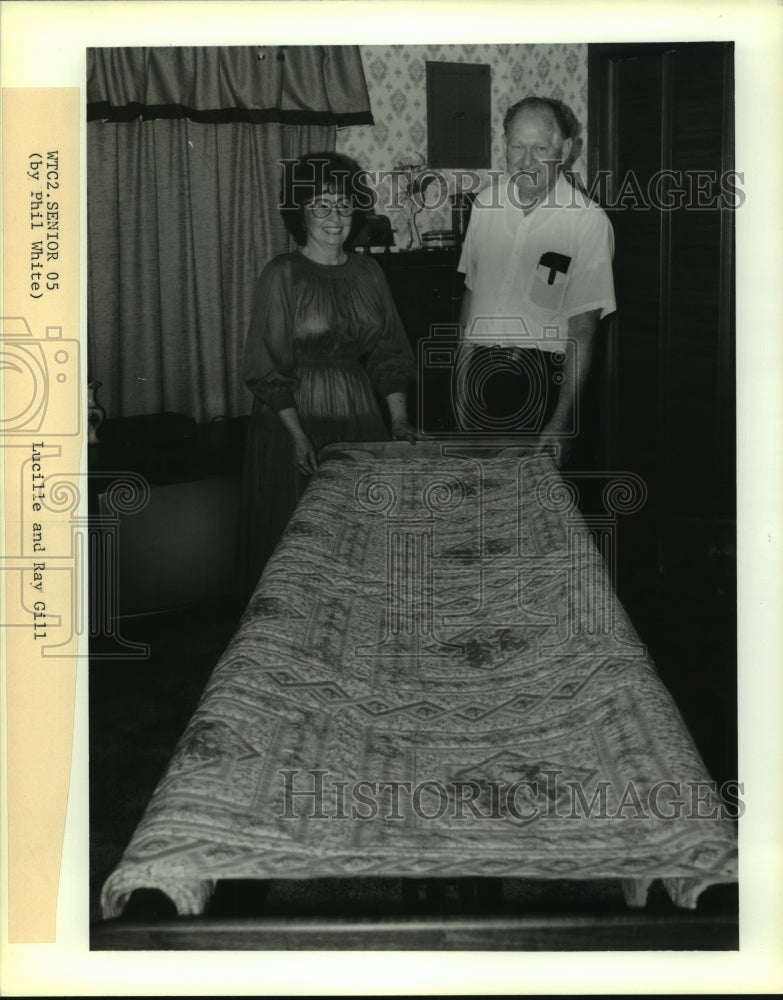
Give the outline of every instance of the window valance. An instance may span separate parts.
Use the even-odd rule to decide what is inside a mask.
[[[204,123],[239,122],[345,126],[374,124],[359,46],[249,46],[245,47],[95,48],[88,50],[87,99],[87,119],[117,122],[161,118],[185,118]]]

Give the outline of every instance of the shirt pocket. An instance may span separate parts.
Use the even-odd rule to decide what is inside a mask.
[[[555,313],[559,311],[562,307],[569,280],[569,273],[573,259],[568,255],[553,251],[548,251],[541,254],[537,265],[532,274],[528,290],[528,297],[531,303],[542,309]]]

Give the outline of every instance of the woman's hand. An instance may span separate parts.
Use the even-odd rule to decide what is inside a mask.
[[[309,475],[317,471],[318,466],[315,449],[303,429],[296,408],[290,407],[278,411],[278,416],[291,437],[294,455],[294,463],[302,474]]]
[[[310,475],[318,470],[318,464],[315,449],[307,436],[303,432],[293,437],[294,459],[296,465],[301,473],[305,475]]]
[[[411,444],[415,445],[420,436],[416,429],[412,426],[406,418],[396,418],[391,421],[391,435],[393,440],[398,441],[407,441]]]
[[[396,392],[388,395],[386,399],[389,410],[391,434],[393,441],[407,441],[413,445],[421,436],[411,424],[408,419],[405,392]]]

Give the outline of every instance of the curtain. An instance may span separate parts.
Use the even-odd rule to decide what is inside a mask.
[[[359,46],[304,46],[248,47],[132,48],[88,49],[88,120],[129,121],[139,118],[148,119],[186,117],[199,122],[277,122],[291,124],[332,124],[337,126],[373,124]]]
[[[201,124],[184,119],[88,124],[88,378],[102,382],[100,399],[110,418],[170,411],[190,415],[200,422],[248,413],[252,401],[241,380],[241,363],[254,286],[260,270],[271,257],[290,248],[277,208],[281,176],[278,160],[311,151],[335,149],[335,127],[245,123]]]
[[[281,158],[335,148],[336,126],[373,123],[359,49],[355,46],[247,47],[220,48],[117,48],[88,50],[88,317],[89,377],[102,383],[100,399],[110,418],[174,410],[202,421],[248,413],[252,399],[241,381],[241,361],[255,281],[266,261],[291,247],[277,210]]]

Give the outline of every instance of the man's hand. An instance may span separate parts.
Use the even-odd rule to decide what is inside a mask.
[[[571,452],[572,440],[559,435],[548,433],[545,429],[536,443],[535,448],[536,453],[546,453],[552,456],[558,468],[562,468],[567,462]]]
[[[548,423],[542,430],[536,450],[552,453],[559,468],[567,463],[572,447],[572,438],[565,435],[567,428],[581,417],[576,408],[581,404],[581,392],[585,384],[593,353],[594,336],[601,310],[596,309],[571,317],[568,322],[569,343],[562,373],[563,379],[558,396],[557,406]]]

